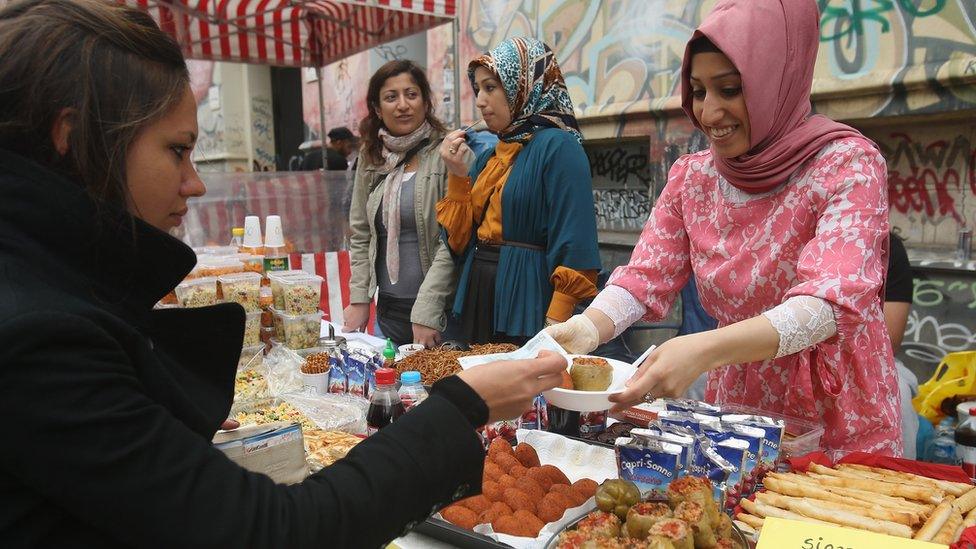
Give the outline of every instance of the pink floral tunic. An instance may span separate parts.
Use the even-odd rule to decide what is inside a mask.
[[[759,362],[726,366],[709,373],[705,399],[719,403],[737,403],[808,419],[824,424],[823,448],[844,453],[857,450],[902,455],[897,379],[890,342],[883,318],[881,297],[887,264],[888,210],[885,161],[869,140],[848,138],[833,142],[800,167],[784,185],[762,196],[740,203],[727,198],[729,186],[715,170],[710,150],[681,157],[670,170],[669,181],[642,232],[629,264],[616,269],[609,283],[623,288],[647,307],[646,321],[663,319],[688,277],[694,273],[703,307],[724,326],[756,316],[795,296],[817,296],[831,303],[838,332],[824,341],[794,354]]]

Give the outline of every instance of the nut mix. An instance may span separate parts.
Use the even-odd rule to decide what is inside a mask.
[[[294,315],[315,313],[319,308],[320,302],[322,277],[316,276],[308,276],[302,277],[297,276],[293,277],[283,277],[277,281],[281,288],[282,300],[285,313]]]
[[[213,305],[217,303],[217,293],[216,280],[212,278],[199,278],[181,283],[176,289],[177,298],[182,307],[200,307]]]
[[[255,313],[247,313],[246,318],[244,332],[243,346],[248,347],[258,345],[261,343],[260,337],[261,319],[261,312]]]
[[[323,374],[329,372],[331,365],[330,361],[331,359],[329,354],[324,352],[310,355],[306,358],[304,363],[301,367],[301,372],[307,374]]]
[[[240,303],[247,312],[260,311],[260,300],[261,276],[254,273],[239,273],[219,277],[224,301]]]
[[[301,349],[315,346],[318,342],[320,335],[321,322],[320,322],[322,314],[320,312],[316,314],[295,316],[291,315],[282,315],[285,347],[296,349]]]

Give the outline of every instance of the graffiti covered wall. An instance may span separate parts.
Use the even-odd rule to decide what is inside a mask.
[[[820,48],[813,89],[815,110],[864,128],[881,146],[891,169],[892,221],[914,245],[952,246],[958,227],[976,222],[973,217],[972,132],[965,123],[918,124],[917,120],[899,121],[901,115],[943,117],[947,112],[976,109],[976,3],[971,0],[817,0],[821,13]],[[512,35],[541,36],[556,52],[588,142],[633,137],[647,138],[647,186],[642,192],[651,195],[666,182],[667,170],[678,156],[707,146],[678,108],[678,73],[686,41],[716,0],[475,0],[461,3],[461,64]],[[459,105],[463,124],[478,119],[470,88],[463,80]],[[611,217],[634,207],[622,207],[620,192],[609,201]],[[616,217],[607,221],[613,226],[634,230],[634,223]],[[446,93],[444,86],[434,79],[435,95]],[[597,189],[598,210],[607,193]],[[886,118],[883,128],[866,122]],[[598,169],[594,154],[590,154],[592,169]]]
[[[556,52],[582,121],[588,124],[607,117],[619,117],[629,113],[642,114],[676,108],[677,76],[686,41],[716,1],[712,0],[476,0],[461,3],[461,65],[510,36],[525,35],[542,37]],[[842,119],[939,112],[976,106],[976,70],[976,3],[969,0],[816,0],[821,11],[821,44],[815,76],[814,99],[818,110]],[[470,90],[464,89],[461,96],[462,120],[471,120],[476,116]]]
[[[911,247],[948,248],[956,245],[958,229],[976,225],[976,129],[969,120],[960,120],[911,125],[899,123],[863,129],[879,145],[888,165],[888,175],[890,218],[893,229],[906,239]]]

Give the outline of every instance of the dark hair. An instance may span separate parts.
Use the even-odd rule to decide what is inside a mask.
[[[693,40],[690,45],[690,51],[692,56],[701,53],[723,53],[710,39],[705,36],[700,36]]]
[[[177,43],[160,29],[145,11],[104,0],[19,0],[0,10],[0,146],[62,173],[82,184],[97,204],[110,204],[124,207],[128,193],[125,178],[125,161],[128,148],[141,129],[161,116],[180,100],[190,81],[185,61]],[[66,155],[57,153],[51,135],[53,125],[65,108],[73,111]]]
[[[432,98],[432,94],[429,82],[423,70],[416,64],[409,60],[395,60],[382,65],[370,78],[366,99],[367,103],[367,114],[360,123],[360,135],[363,142],[362,150],[369,164],[383,164],[382,149],[382,142],[377,132],[384,126],[382,120],[376,112],[380,105],[380,90],[388,79],[404,73],[408,73],[420,89],[426,108],[426,120],[436,131],[446,132],[445,125],[435,116]]]

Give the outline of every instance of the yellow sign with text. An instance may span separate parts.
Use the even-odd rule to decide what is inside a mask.
[[[945,545],[896,537],[855,529],[776,518],[766,517],[764,521],[756,549],[945,549]]]

